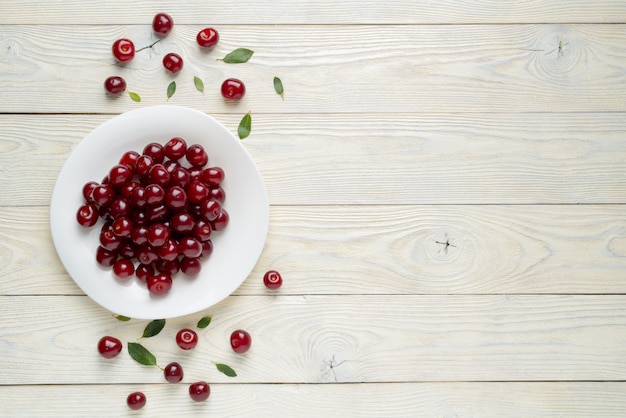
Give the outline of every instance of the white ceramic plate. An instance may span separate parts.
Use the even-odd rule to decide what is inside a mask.
[[[171,318],[195,313],[216,304],[236,290],[252,271],[263,249],[269,225],[269,204],[265,184],[253,160],[237,138],[215,119],[197,110],[175,106],[154,106],[131,111],[112,118],[92,131],[74,149],[60,172],[52,197],[50,215],[52,237],[58,254],[68,273],[82,290],[93,300],[113,313],[141,319]],[[204,146],[209,156],[209,166],[221,166],[225,172],[225,179],[222,185],[226,194],[224,206],[231,218],[225,230],[213,234],[214,252],[203,262],[200,274],[193,279],[178,274],[168,295],[161,297],[151,297],[146,287],[135,278],[125,281],[115,278],[111,270],[100,267],[95,259],[102,221],[87,230],[76,222],[76,210],[83,204],[82,187],[88,181],[100,182],[125,151],[134,150],[141,153],[145,145],[151,142],[163,143],[176,136],[184,138],[189,145],[198,143]]]

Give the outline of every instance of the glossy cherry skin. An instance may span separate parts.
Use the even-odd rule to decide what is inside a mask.
[[[117,259],[118,256],[117,252],[108,250],[100,245],[96,252],[96,260],[101,266],[106,267],[112,267]]]
[[[143,155],[149,156],[154,164],[160,164],[164,162],[165,156],[165,151],[163,146],[158,143],[154,142],[146,145],[143,150]]]
[[[240,80],[235,78],[229,78],[224,81],[221,86],[221,94],[225,99],[230,100],[236,101],[242,99],[246,91],[244,83]]]
[[[198,274],[201,270],[201,264],[199,258],[183,257],[180,263],[180,269],[185,275],[190,276],[194,276]]]
[[[171,276],[165,273],[160,273],[149,277],[147,281],[148,288],[151,294],[157,296],[162,296],[166,295],[170,291],[172,284],[172,280]]]
[[[197,42],[201,47],[209,49],[213,48],[217,44],[219,40],[219,35],[218,31],[213,28],[205,28],[198,33],[196,37]]]
[[[186,141],[182,138],[178,137],[174,137],[167,142],[164,147],[165,155],[171,160],[175,161],[179,159],[184,157],[187,150],[187,146]]]
[[[230,217],[229,216],[227,211],[223,209],[222,210],[217,218],[212,222],[211,221],[211,225],[214,231],[221,231],[225,229],[229,222]]]
[[[185,328],[178,331],[176,338],[176,342],[179,347],[184,350],[189,350],[194,349],[198,342],[198,336],[196,332],[190,329]]]
[[[189,387],[189,394],[192,400],[199,402],[205,401],[209,398],[210,392],[210,388],[208,382],[194,382]]]
[[[133,392],[127,396],[127,404],[130,409],[134,410],[138,410],[144,407],[146,403],[146,399],[145,395],[141,392]]]
[[[167,71],[171,72],[172,74],[176,74],[182,70],[183,66],[183,60],[181,56],[175,53],[169,53],[164,56],[163,61],[163,65]]]
[[[82,205],[77,212],[77,220],[79,224],[84,227],[90,227],[94,226],[97,222],[99,218],[99,213],[97,209],[94,205],[90,204]]]
[[[184,372],[182,366],[176,362],[172,362],[167,365],[164,369],[164,376],[167,381],[171,383],[178,383],[182,380],[184,376]]]
[[[215,187],[219,186],[224,179],[225,175],[223,169],[219,167],[211,167],[204,169],[202,174],[202,178],[205,183],[210,186]]]
[[[205,150],[201,145],[194,144],[189,147],[188,148],[185,155],[187,160],[193,167],[200,168],[204,167],[208,162],[208,155]],[[198,176],[201,176],[201,170],[198,174]]]
[[[243,330],[240,329],[233,331],[230,337],[230,341],[231,347],[235,352],[239,353],[243,353],[247,352],[250,348],[251,344],[251,338],[249,333]]]
[[[264,275],[263,280],[264,284],[267,288],[271,290],[275,290],[281,287],[282,283],[282,278],[279,272],[272,270],[268,270]]]
[[[113,96],[118,96],[127,89],[126,81],[122,77],[118,76],[111,76],[106,79],[104,83],[104,87],[106,92]]]
[[[124,259],[120,259],[115,262],[113,266],[113,271],[116,276],[122,279],[126,279],[131,277],[134,273],[134,267],[133,263],[129,260]]]
[[[113,55],[118,62],[127,62],[131,60],[135,54],[135,48],[133,43],[131,40],[124,38],[116,40],[113,44],[112,51]]]
[[[122,350],[122,344],[120,340],[114,337],[110,336],[104,336],[99,340],[97,348],[99,353],[105,358],[110,359],[120,354]]]
[[[156,34],[161,36],[165,36],[172,30],[173,26],[173,20],[171,16],[165,13],[159,13],[154,16],[152,24],[153,29]]]

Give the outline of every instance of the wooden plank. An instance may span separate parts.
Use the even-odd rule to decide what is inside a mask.
[[[225,0],[206,2],[187,0],[178,1],[175,8],[162,2],[124,2],[120,0],[110,0],[105,8],[96,0],[60,0],[42,7],[40,3],[33,0],[4,1],[0,5],[0,24],[85,24],[150,24],[155,13],[164,11],[171,14],[176,23],[203,25],[220,24],[323,24],[346,24],[367,23],[388,24],[395,23],[416,24],[453,23],[457,24],[478,23],[572,23],[626,23],[626,7],[621,0],[600,0],[592,2],[585,1],[549,0],[522,2],[510,0],[489,0],[478,2],[463,0],[442,0],[437,2],[408,0],[391,0],[384,2],[370,0],[352,1],[346,0],[338,1],[320,0],[313,2],[302,0],[280,0],[269,2],[258,0],[247,1],[245,6]]]
[[[270,230],[264,251],[251,275],[235,293],[241,295],[266,295],[261,278],[266,270],[271,268],[280,270],[286,282],[279,293],[287,295],[314,294],[437,294],[577,293],[590,294],[626,293],[624,274],[626,268],[626,205],[574,206],[436,206],[275,206],[271,208]],[[4,295],[46,294],[51,295],[82,294],[63,268],[50,241],[48,208],[40,207],[0,208],[0,288]],[[320,286],[320,280],[333,284]]]
[[[256,113],[338,113],[371,112],[373,102],[377,112],[557,112],[626,111],[626,74],[622,71],[626,57],[626,25],[462,25],[302,26],[248,25],[221,27],[220,44],[211,52],[201,51],[195,41],[197,26],[178,25],[176,34],[140,53],[126,66],[115,65],[110,50],[113,40],[129,36],[139,48],[152,44],[156,37],[144,26],[4,25],[0,37],[4,58],[0,65],[0,83],[4,99],[0,104],[0,112],[119,112],[141,106],[167,103],[166,87],[174,79],[162,68],[162,57],[168,52],[178,52],[185,58],[185,69],[176,77],[178,92],[168,102],[192,106],[209,112],[243,114],[250,110]],[[113,100],[105,95],[102,86],[104,79],[115,74],[125,76],[129,89],[142,95],[142,104],[137,104],[126,96]],[[240,77],[247,85],[246,97],[238,105],[226,104],[219,93],[220,82],[229,77]],[[256,55],[245,65],[228,65],[214,60],[237,47],[249,47]],[[279,75],[286,86],[284,102],[273,90],[272,78]],[[205,80],[206,94],[195,91],[192,80],[195,74]]]
[[[435,114],[431,115],[397,114],[330,115],[320,114],[295,115],[285,114],[253,115],[253,133],[243,143],[257,163],[265,179],[272,205],[387,204],[449,204],[626,203],[626,117],[624,113],[606,114],[498,114]],[[0,206],[48,205],[57,176],[73,146],[94,128],[112,116],[76,115],[1,115],[0,139]],[[238,115],[216,113],[215,117],[235,132],[240,119]]]
[[[215,383],[272,383],[482,381],[625,381],[626,375],[626,296],[495,295],[449,296],[286,296],[233,296],[204,312],[170,321],[157,337],[141,340],[163,366],[172,361],[181,361],[190,380],[205,378]],[[102,335],[115,335],[123,341],[136,341],[148,321],[119,322],[85,297],[51,296],[2,296],[0,300],[0,315],[3,319],[3,331],[0,337],[0,356],[11,359],[12,367],[4,368],[0,384],[163,383],[160,369],[137,364],[125,353],[111,361],[101,358],[94,348]],[[206,313],[214,316],[211,325],[199,333],[199,346],[190,353],[182,353],[174,341],[176,332],[183,327],[194,327],[197,320]],[[252,334],[252,348],[244,355],[235,354],[229,347],[228,336],[236,328],[244,328]],[[216,371],[212,362],[227,363],[238,372],[237,378],[229,378]]]
[[[91,385],[71,386],[57,385],[35,386],[0,386],[0,399],[11,400],[3,404],[3,412],[9,416],[47,417],[52,416],[77,417],[100,417],[125,416],[129,411],[125,403],[126,394],[142,389],[147,396],[147,404],[141,411],[143,415],[158,416],[206,416],[269,417],[285,416],[306,418],[359,416],[364,417],[397,417],[420,416],[455,417],[468,416],[525,418],[530,416],[553,417],[616,417],[626,415],[626,402],[623,395],[626,390],[626,384],[621,382],[567,383],[512,383],[473,382],[469,383],[416,383],[299,385],[295,384],[212,384],[210,398],[206,403],[198,404],[191,402],[186,393],[187,384],[171,385],[165,384],[137,385]]]

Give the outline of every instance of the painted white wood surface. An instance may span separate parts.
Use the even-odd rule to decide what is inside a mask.
[[[226,416],[260,417],[430,416],[459,417],[626,416],[626,146],[626,3],[617,0],[583,1],[358,1],[132,1],[61,0],[47,3],[21,0],[0,2],[0,357],[6,362],[0,377],[0,416]],[[156,354],[160,365],[176,359],[184,363],[187,382],[206,378],[212,385],[211,399],[200,405],[189,401],[185,385],[164,384],[159,369],[137,365],[126,354],[108,362],[96,355],[95,344],[101,335],[114,334],[126,342],[136,340],[147,321],[121,322],[85,297],[61,266],[50,240],[48,206],[56,175],[75,144],[93,128],[119,112],[166,102],[165,89],[173,79],[179,86],[169,103],[194,107],[213,115],[234,132],[243,113],[253,111],[253,134],[243,142],[263,172],[270,193],[271,223],[267,244],[254,271],[233,296],[203,313],[169,321],[162,335],[142,342]],[[176,30],[125,67],[115,66],[109,52],[113,39],[128,35],[141,47],[155,41],[148,24],[158,10],[173,14]],[[201,332],[200,349],[184,354],[172,342],[176,329],[193,325],[202,314],[214,315],[212,324]],[[122,74],[143,99],[138,105],[127,97],[111,100],[102,93],[102,80],[113,73]],[[232,76],[244,78],[249,92],[241,104],[226,106],[216,91],[222,79]],[[230,352],[226,336],[237,326],[253,333],[253,349],[243,357]],[[217,26],[222,37],[216,50],[204,54],[194,45],[195,32],[206,26]],[[159,57],[171,50],[184,54],[185,70],[174,79],[163,72]],[[256,50],[250,63],[232,66],[214,60],[242,45]],[[278,294],[268,294],[260,280],[268,268],[280,269],[286,282]],[[141,414],[130,413],[123,400],[133,390],[144,390],[150,400]],[[240,376],[230,379],[215,371],[213,360],[231,364]],[[272,89],[273,76],[281,76],[286,92],[284,102]],[[204,95],[194,90],[192,76],[202,76],[206,86]]]

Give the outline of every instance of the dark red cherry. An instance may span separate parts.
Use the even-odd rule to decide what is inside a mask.
[[[106,92],[113,96],[117,96],[125,91],[127,86],[125,81],[123,77],[117,76],[111,76],[106,79],[104,83],[104,87]]]
[[[163,61],[163,65],[165,69],[173,74],[175,74],[181,71],[183,67],[183,60],[181,56],[175,53],[169,53],[164,56]]]
[[[241,99],[245,94],[246,89],[244,84],[241,80],[234,78],[229,78],[224,81],[221,86],[221,94],[225,99],[230,100],[236,101]]]
[[[198,33],[196,37],[197,42],[201,47],[210,49],[214,47],[218,43],[219,39],[219,33],[213,28],[205,28]]]
[[[156,34],[161,36],[165,36],[172,30],[173,26],[173,20],[171,16],[165,13],[159,13],[154,16],[152,24],[153,29]]]
[[[125,62],[130,61],[134,57],[135,53],[135,48],[133,43],[131,40],[124,38],[115,41],[112,46],[112,51],[113,55],[118,62]]]

